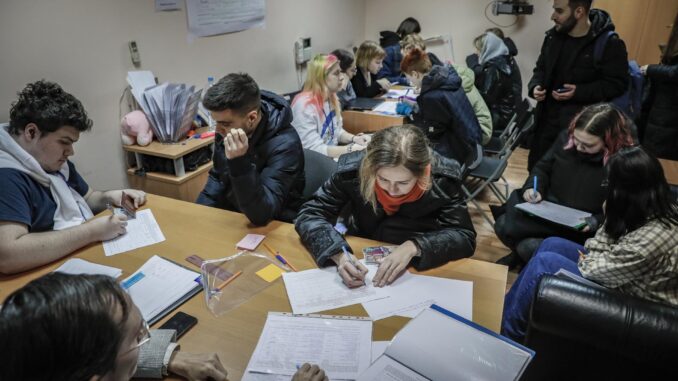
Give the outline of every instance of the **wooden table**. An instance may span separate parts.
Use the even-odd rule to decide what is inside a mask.
[[[265,242],[282,253],[299,269],[308,269],[316,267],[311,255],[305,250],[291,224],[274,221],[264,227],[254,227],[250,225],[244,215],[149,194],[147,207],[151,208],[166,238],[165,242],[106,258],[101,244],[94,244],[80,250],[66,258],[32,271],[12,276],[0,276],[0,300],[4,300],[8,294],[32,280],[53,270],[70,257],[77,257],[98,263],[123,269],[123,278],[129,276],[153,255],[159,255],[190,266],[184,259],[195,253],[206,259],[214,259],[236,254],[235,244],[248,232],[267,235]],[[198,318],[199,323],[180,339],[182,350],[194,352],[216,352],[228,371],[230,380],[239,380],[255,347],[269,311],[291,312],[283,282],[279,278],[267,288],[239,307],[219,317],[213,316],[206,307],[203,292],[198,294],[178,309]],[[504,292],[507,279],[507,267],[470,259],[462,259],[422,273],[429,275],[473,281],[473,321],[495,331],[499,330],[503,305]],[[389,340],[410,319],[399,317],[391,317],[374,323],[373,340]],[[360,304],[327,312],[334,314],[368,316]],[[360,253],[363,247],[379,245],[373,241],[350,236],[349,242],[356,252]],[[174,312],[157,323],[156,327],[172,316]]]
[[[393,116],[367,111],[355,111],[349,110],[342,112],[343,128],[347,131],[354,134],[361,133],[372,133],[390,127],[405,124],[405,119],[401,116]]]
[[[674,185],[678,185],[678,161],[669,160],[665,159],[659,159],[661,165],[664,171],[665,176],[668,183]]]

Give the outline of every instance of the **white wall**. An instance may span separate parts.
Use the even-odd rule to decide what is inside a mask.
[[[298,87],[292,52],[293,42],[299,37],[312,37],[314,52],[323,52],[360,43],[364,36],[365,0],[267,0],[266,28],[188,41],[185,11],[155,13],[153,0],[1,0],[0,8],[0,121],[8,121],[9,107],[25,84],[43,78],[57,82],[82,101],[94,122],[93,130],[82,135],[75,147],[76,154],[72,159],[90,185],[97,189],[119,188],[127,184],[119,135],[118,100],[125,86],[126,71],[133,69],[126,42],[136,39],[140,52],[143,69],[152,70],[160,81],[194,84],[202,87],[210,74],[217,78],[230,72],[241,71],[250,73],[262,88],[280,92],[290,92]]]
[[[495,26],[485,16],[485,8],[491,0],[366,0],[365,25],[366,38],[378,41],[380,31],[385,30],[395,31],[402,20],[410,16],[415,18],[420,22],[422,29],[421,35],[425,38],[443,34],[451,34],[456,63],[465,64],[465,57],[473,52],[473,39],[483,33],[485,29]],[[553,0],[529,0],[534,7],[534,14],[519,17],[516,24],[510,27],[502,28],[506,36],[511,37],[517,45],[519,52],[517,59],[523,78],[524,86],[529,81],[543,41],[545,31],[554,26],[550,20]],[[516,21],[516,16],[493,16],[488,8],[487,13],[489,18],[501,25],[510,25]],[[427,48],[444,60],[452,59],[447,47],[440,45],[434,45]]]
[[[126,186],[125,167],[119,136],[118,100],[125,86],[126,72],[132,69],[126,42],[137,40],[144,69],[152,70],[160,80],[203,86],[208,75],[219,77],[232,71],[246,71],[256,79],[262,88],[287,93],[297,88],[297,75],[294,69],[292,47],[298,37],[312,37],[314,52],[326,52],[338,47],[357,45],[366,38],[378,40],[380,30],[395,30],[404,17],[413,16],[422,23],[424,37],[448,33],[453,37],[456,58],[460,63],[472,50],[472,39],[492,24],[482,14],[489,0],[267,0],[266,27],[232,34],[203,38],[188,43],[185,11],[155,13],[153,0],[0,0],[0,121],[7,121],[10,104],[24,84],[43,78],[55,81],[82,100],[95,124],[92,131],[82,135],[73,160],[89,183],[98,190]],[[544,32],[553,25],[549,19],[553,0],[532,0],[536,14],[520,18],[517,25],[503,30],[516,41],[519,49],[518,61],[526,84],[538,55]],[[444,46],[432,46],[431,50],[443,59],[451,58]],[[502,24],[510,24],[516,19],[512,16],[490,17]]]

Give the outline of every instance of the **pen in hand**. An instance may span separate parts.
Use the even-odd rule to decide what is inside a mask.
[[[351,255],[345,246],[342,246],[342,250],[348,262],[360,273],[360,270],[359,270],[357,265],[353,259]],[[363,274],[362,277],[363,278],[357,278],[363,281],[363,285],[366,285],[365,278]]]
[[[537,176],[535,175],[533,179],[533,198],[535,198],[536,200],[537,188]]]

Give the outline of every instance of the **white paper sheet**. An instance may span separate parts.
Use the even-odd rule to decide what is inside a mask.
[[[270,312],[257,345],[245,372],[265,373],[290,376],[296,372],[297,366],[306,362],[321,365],[330,379],[353,380],[370,366],[372,323],[369,319],[348,317],[296,316]],[[255,375],[252,379],[257,379]]]
[[[586,212],[547,201],[542,201],[538,203],[530,203],[528,202],[517,204],[516,208],[550,221],[573,228],[576,228],[585,222],[584,218],[591,216],[591,213]]]
[[[383,102],[376,107],[371,111],[389,115],[397,115],[396,109],[398,102],[392,101],[385,101],[387,102]]]
[[[390,341],[373,341],[372,343],[371,362],[374,362],[383,354],[387,347],[390,343]]]
[[[240,31],[255,27],[263,26],[265,19],[265,0],[186,0],[188,23],[189,32],[193,35],[202,37],[227,33]]]
[[[68,260],[53,272],[59,272],[76,275],[80,274],[101,275],[106,275],[113,278],[117,278],[122,274],[122,270],[118,268],[97,264],[78,258],[73,258]]]
[[[123,235],[111,240],[103,242],[104,251],[106,256],[110,256],[142,247],[151,245],[166,240],[150,209],[146,209],[136,212],[136,219],[128,219],[127,232]]]
[[[389,297],[388,289],[374,287],[371,280],[374,275],[374,266],[366,277],[366,286],[350,289],[344,285],[335,268],[330,267],[323,269],[315,269],[296,272],[284,273],[283,278],[292,309],[295,314],[302,314],[318,312],[378,299]]]
[[[407,87],[409,88],[403,89],[391,89],[386,92],[382,97],[382,98],[393,99],[397,99],[397,98],[405,96],[416,99],[418,95],[418,94],[415,93],[413,88]]]
[[[428,379],[411,370],[387,356],[381,356],[368,370],[361,374],[357,381],[428,381]]]
[[[194,289],[197,284],[195,280],[200,274],[177,265],[158,256],[153,256],[133,274],[122,282],[128,293],[140,311],[144,319],[149,321],[156,315],[163,311]]]
[[[143,94],[144,90],[148,88],[156,85],[154,74],[150,71],[130,71],[127,75],[127,81],[131,88],[131,91],[135,98],[137,102],[141,105],[143,101]]]
[[[392,284],[384,288],[389,293],[390,297],[385,299],[362,302],[363,306],[373,320],[379,320],[395,315],[409,317],[414,317],[432,304],[437,304],[442,307],[452,311],[470,320],[472,319],[473,290],[473,282],[413,274],[406,272]],[[369,264],[368,268],[377,267]]]

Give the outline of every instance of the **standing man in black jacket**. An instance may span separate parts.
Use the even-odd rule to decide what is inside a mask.
[[[292,113],[288,102],[278,95],[265,91],[260,91],[258,85],[249,75],[232,73],[224,77],[208,90],[203,101],[204,106],[211,112],[216,124],[217,134],[213,158],[214,166],[210,172],[207,182],[196,203],[244,213],[254,225],[264,225],[274,218],[291,222],[300,206],[304,183],[304,159],[301,141],[291,124]]]
[[[528,161],[528,170],[532,169],[536,163],[551,146],[560,132],[566,129],[573,117],[583,106],[608,101],[623,94],[627,88],[629,79],[628,73],[627,52],[624,42],[615,35],[608,40],[599,63],[594,61],[594,45],[597,37],[615,28],[608,13],[597,9],[590,9],[592,0],[554,0],[552,19],[556,25],[546,35],[532,78],[528,85],[528,95],[538,101],[536,112],[537,123]]]

